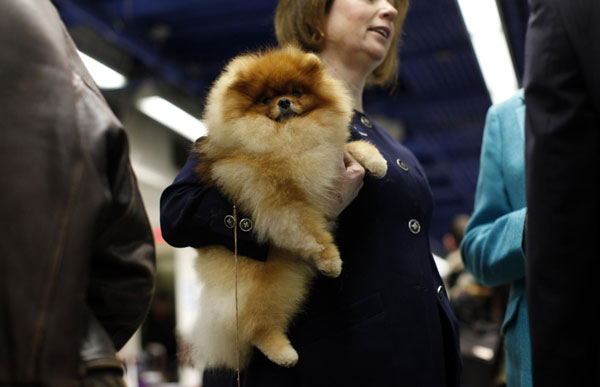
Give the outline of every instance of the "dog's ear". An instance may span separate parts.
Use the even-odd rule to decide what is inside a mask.
[[[313,53],[305,53],[302,58],[302,73],[310,77],[315,77],[319,78],[318,74],[323,70],[323,66],[318,56]]]
[[[292,44],[288,44],[281,49],[281,52],[288,55],[296,57],[302,57],[303,63],[312,65],[316,65],[320,66],[321,62],[320,58],[315,54],[311,52],[307,52]]]
[[[316,54],[312,53],[307,53],[306,56],[308,62],[310,63],[314,63],[319,65],[321,64],[321,60],[320,59]]]

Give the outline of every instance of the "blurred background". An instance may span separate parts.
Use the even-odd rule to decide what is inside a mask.
[[[158,276],[157,293],[147,322],[120,354],[128,364],[127,378],[130,385],[200,385],[200,371],[185,364],[185,347],[183,338],[190,330],[198,290],[193,271],[194,250],[170,248],[161,238],[159,221],[159,196],[183,165],[194,140],[205,132],[200,118],[205,95],[227,61],[241,52],[276,44],[272,22],[277,0],[53,0],[79,49],[86,65],[115,113],[122,122],[130,138],[131,158],[155,235],[158,254]],[[369,89],[365,96],[364,108],[372,118],[415,153],[427,172],[435,202],[430,239],[434,253],[439,256],[440,270],[452,288],[459,274],[450,272],[444,259],[455,251],[461,235],[451,232],[455,219],[472,211],[485,115],[490,105],[510,97],[520,87],[523,71],[524,41],[528,12],[527,0],[411,0],[401,46],[399,82],[395,90]],[[465,304],[460,294],[455,296],[457,313],[467,327],[463,345],[465,364],[464,386],[501,385],[501,342],[497,334],[497,314],[502,315],[502,291],[479,289]],[[471,319],[488,319],[491,325],[475,326]]]

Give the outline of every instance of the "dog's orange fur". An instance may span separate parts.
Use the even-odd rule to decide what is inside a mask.
[[[346,144],[352,112],[351,100],[343,85],[327,73],[317,56],[288,47],[283,49],[243,55],[232,60],[215,83],[209,94],[204,119],[209,131],[208,136],[195,145],[201,161],[196,171],[202,180],[219,188],[243,213],[251,215],[257,240],[270,243],[269,255],[265,263],[240,256],[238,268],[239,331],[242,368],[248,362],[252,346],[259,348],[269,359],[283,366],[293,366],[299,358],[285,334],[291,318],[300,310],[316,270],[333,277],[340,275],[342,263],[330,231],[332,226],[327,212],[334,193],[344,149],[348,150],[369,172],[378,177],[386,175],[387,163],[373,145],[362,141]],[[235,278],[233,253],[221,245],[198,249],[197,271],[203,285],[198,320],[192,339],[194,358],[207,367],[236,367]],[[282,108],[282,99],[289,100],[289,106]]]

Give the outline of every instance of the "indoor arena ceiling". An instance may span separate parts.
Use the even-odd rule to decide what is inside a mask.
[[[388,91],[369,90],[365,97],[365,110],[384,126],[398,130],[403,143],[415,153],[425,168],[432,188],[435,202],[432,236],[439,241],[455,213],[471,213],[478,170],[480,147],[486,112],[491,102],[456,0],[412,0],[405,25],[405,32],[400,52],[401,61],[400,82],[392,96]],[[87,48],[98,59],[121,69],[134,82],[149,77],[161,80],[201,100],[225,62],[240,52],[275,44],[272,20],[277,0],[53,0],[65,22],[74,35],[90,29],[107,43]],[[522,75],[524,38],[528,10],[526,0],[497,0],[519,81]],[[121,59],[124,52],[130,60]]]

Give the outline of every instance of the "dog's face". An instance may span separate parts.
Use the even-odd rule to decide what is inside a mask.
[[[334,102],[334,97],[330,95],[327,86],[323,84],[324,68],[320,61],[315,55],[304,53],[296,49],[269,51],[259,55],[249,56],[235,63],[237,67],[229,69],[232,79],[222,101],[225,105],[224,114],[230,118],[238,118],[250,116],[265,116],[273,122],[282,124],[295,117],[307,115],[316,110],[329,108]]]
[[[210,91],[205,108],[203,120],[209,129],[209,136],[214,149],[241,147],[263,153],[267,148],[273,150],[292,144],[297,148],[310,148],[316,139],[327,141],[340,137],[345,142],[348,135],[348,127],[352,114],[352,101],[343,83],[327,73],[324,65],[316,55],[303,52],[299,48],[288,47],[237,56],[229,63]]]
[[[275,121],[280,122],[287,120],[289,118],[301,115],[312,108],[312,96],[304,93],[302,88],[294,85],[290,85],[291,90],[278,90],[273,88],[267,87],[262,97],[259,97],[250,108],[249,110],[256,113],[264,115]]]

